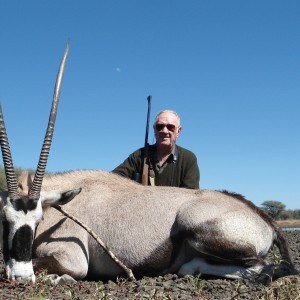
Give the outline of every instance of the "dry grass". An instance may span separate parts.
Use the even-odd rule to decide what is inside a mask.
[[[291,220],[283,220],[277,221],[277,222],[279,226],[284,228],[289,227],[295,228],[296,227],[300,227],[300,220],[295,220],[289,219]]]
[[[276,281],[272,282],[270,286],[266,289],[266,294],[260,299],[273,300],[295,300],[300,299],[300,276],[287,276],[276,280]]]

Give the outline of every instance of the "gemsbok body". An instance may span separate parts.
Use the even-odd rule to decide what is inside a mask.
[[[32,257],[37,268],[46,268],[49,274],[67,274],[78,280],[86,278],[96,279],[114,279],[124,275],[124,271],[92,237],[86,230],[51,206],[63,205],[67,212],[79,219],[97,234],[111,252],[137,277],[162,275],[168,273],[177,273],[182,276],[200,273],[228,278],[245,278],[259,275],[266,264],[264,259],[274,243],[278,246],[283,259],[292,272],[293,268],[286,241],[281,231],[269,216],[248,201],[237,196],[227,193],[208,190],[193,190],[170,187],[148,187],[109,172],[88,170],[44,175],[53,133],[63,73],[68,52],[67,46],[59,71],[48,126],[37,169],[33,179],[25,174],[17,181],[14,171],[1,108],[0,111],[0,133],[2,153],[7,181],[8,191],[0,193],[3,239],[2,245],[7,278],[13,280],[17,279],[35,281]]]

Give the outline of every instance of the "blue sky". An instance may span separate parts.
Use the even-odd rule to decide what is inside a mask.
[[[15,167],[35,168],[37,163],[48,120],[57,70],[68,39],[70,43],[70,52],[65,74],[55,132],[47,167],[48,172],[81,169],[111,170],[144,143],[148,95],[152,95],[151,126],[157,111],[164,109],[174,109],[180,114],[183,128],[178,144],[191,150],[197,155],[201,173],[200,188],[215,189],[225,189],[242,194],[257,205],[267,200],[282,201],[288,209],[299,209],[300,149],[299,135],[300,63],[300,2],[295,0],[287,1],[251,1],[151,0],[35,1],[0,0],[0,96]],[[149,143],[154,142],[152,128],[149,135]]]

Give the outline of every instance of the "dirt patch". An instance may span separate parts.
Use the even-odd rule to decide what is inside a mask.
[[[243,299],[247,300],[262,299],[300,299],[300,276],[290,276],[284,277],[272,282],[267,286],[261,284],[253,280],[244,280],[206,279],[199,277],[190,277],[180,278],[176,275],[172,274],[152,278],[146,277],[140,280],[132,282],[125,279],[120,279],[115,282],[111,281],[105,283],[100,281],[96,282],[92,281],[80,281],[74,284],[57,285],[53,286],[45,280],[45,274],[37,274],[37,281],[35,285],[15,283],[9,282],[3,279],[0,280],[0,299],[77,299],[175,299],[220,299],[224,300],[231,299]],[[300,271],[300,231],[286,232],[292,258],[296,269]],[[278,259],[278,251],[276,249],[269,254],[269,259],[274,261]],[[3,270],[3,262],[1,253],[0,258],[0,266]]]

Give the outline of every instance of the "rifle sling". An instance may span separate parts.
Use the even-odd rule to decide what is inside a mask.
[[[149,172],[149,181],[151,186],[155,186],[155,173],[154,171],[151,163],[148,164],[150,165]]]

